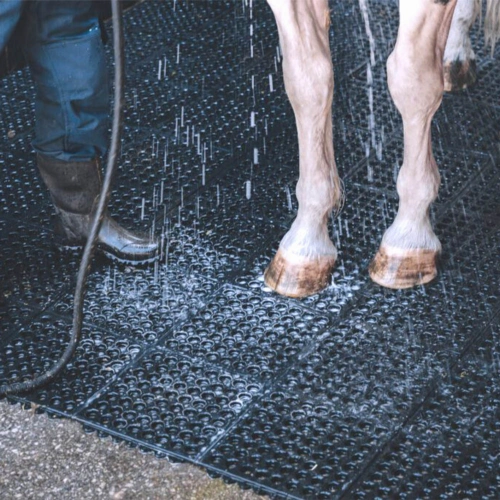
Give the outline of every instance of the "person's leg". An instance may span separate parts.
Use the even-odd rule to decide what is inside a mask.
[[[36,87],[36,138],[32,143],[38,154],[38,167],[51,195],[62,224],[63,231],[71,246],[82,245],[87,238],[101,185],[100,158],[106,153],[108,141],[109,103],[106,61],[103,49],[98,18],[91,1],[60,2],[56,1],[38,1],[29,3],[26,52]],[[148,238],[136,235],[122,228],[106,214],[98,239],[98,247],[111,257],[128,262],[144,262],[155,258],[158,252],[158,244]]]
[[[109,97],[106,61],[101,39],[98,17],[91,1],[37,1],[28,3],[29,14],[27,18],[27,55],[36,87],[36,138],[32,144],[37,152],[60,160],[71,161],[90,160],[106,153],[108,141],[109,115]]]
[[[4,49],[12,34],[12,33],[20,18],[23,6],[23,0],[10,0],[8,1],[0,1],[0,52]]]

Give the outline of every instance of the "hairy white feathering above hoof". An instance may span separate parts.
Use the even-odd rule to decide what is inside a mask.
[[[273,290],[282,295],[294,298],[300,298],[312,295],[321,291],[329,285],[336,259],[336,255],[330,256],[319,256],[315,258],[298,256],[288,253],[280,248],[266,270],[264,276],[266,284]]]
[[[393,289],[401,289],[410,288],[414,286],[425,284],[433,280],[437,275],[437,261],[439,254],[438,250],[422,249],[405,249],[382,245],[369,266],[369,273],[372,280],[376,283],[382,286]]]

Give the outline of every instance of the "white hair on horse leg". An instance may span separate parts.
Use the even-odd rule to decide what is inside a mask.
[[[492,55],[494,51],[496,43],[500,37],[500,0],[486,0],[486,12],[484,29],[485,31],[485,38],[486,44],[491,45]]]

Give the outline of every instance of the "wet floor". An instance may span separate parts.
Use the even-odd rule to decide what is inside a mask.
[[[48,387],[25,397],[47,412],[82,422],[86,427],[170,457],[203,465],[208,471],[277,498],[329,498],[454,497],[498,498],[500,491],[498,427],[500,419],[499,326],[500,243],[499,152],[498,49],[493,59],[477,31],[472,35],[477,48],[479,84],[472,91],[446,96],[433,124],[434,151],[443,178],[440,193],[431,217],[444,248],[439,277],[430,285],[407,291],[388,291],[370,282],[366,269],[397,209],[395,181],[402,154],[401,123],[386,88],[384,62],[397,34],[397,9],[393,1],[370,2],[369,21],[376,45],[371,47],[364,20],[357,3],[333,2],[331,45],[336,73],[334,129],[337,162],[345,185],[346,203],[339,217],[330,223],[340,257],[330,288],[305,300],[283,299],[265,288],[261,275],[294,217],[298,154],[293,116],[284,91],[277,35],[271,12],[263,1],[168,2],[143,2],[125,15],[127,66],[125,125],[120,166],[110,210],[126,226],[155,232],[165,244],[160,263],[136,269],[96,258],[87,287],[83,339],[67,370]],[[59,252],[52,230],[53,209],[39,178],[29,145],[33,132],[33,90],[27,69],[1,80],[0,167],[0,290],[0,382],[43,372],[68,344],[78,254]]]

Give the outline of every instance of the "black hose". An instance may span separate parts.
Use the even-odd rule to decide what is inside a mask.
[[[61,357],[50,369],[35,379],[24,382],[14,382],[0,386],[0,396],[30,391],[37,389],[53,380],[65,367],[73,355],[78,345],[81,335],[83,316],[83,306],[86,280],[90,269],[90,264],[108,201],[110,192],[112,179],[116,168],[119,151],[122,125],[123,89],[124,66],[123,61],[123,33],[120,0],[111,0],[115,67],[114,81],[115,85],[115,96],[114,103],[111,142],[106,171],[96,212],[84,250],[78,273],[74,301],[72,333],[69,343]]]

